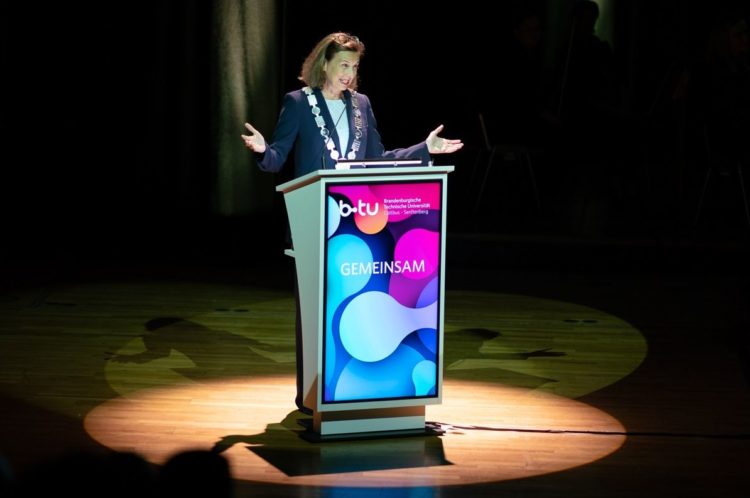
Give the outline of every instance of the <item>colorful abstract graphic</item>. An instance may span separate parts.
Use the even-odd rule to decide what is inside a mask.
[[[326,290],[323,383],[323,403],[438,396],[438,349],[439,289],[441,210],[442,183],[438,180],[409,183],[328,184],[326,188],[327,201]]]

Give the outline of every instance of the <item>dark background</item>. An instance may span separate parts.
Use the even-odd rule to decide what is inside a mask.
[[[517,3],[462,2],[449,8],[390,1],[331,4],[307,1],[282,3],[277,24],[279,55],[283,60],[282,93],[299,87],[296,76],[304,56],[325,33],[341,30],[357,34],[368,46],[362,63],[360,90],[370,96],[387,149],[420,142],[437,124],[446,124],[443,136],[462,138],[467,146],[459,154],[437,157],[438,164],[456,164],[450,185],[450,234],[477,233],[552,241],[573,240],[635,241],[656,247],[671,242],[682,248],[709,243],[745,247],[749,232],[732,182],[721,188],[698,226],[693,223],[706,166],[705,154],[691,118],[690,100],[681,95],[679,82],[699,57],[713,18],[741,2],[638,0],[609,2],[614,18],[610,42],[622,99],[618,108],[622,118],[616,126],[601,125],[602,135],[617,141],[616,149],[597,147],[598,138],[560,134],[562,146],[546,153],[535,163],[543,210],[534,208],[525,171],[511,165],[500,175],[491,176],[480,209],[474,210],[477,192],[471,171],[484,160],[477,111],[490,108],[515,68],[506,56],[508,23]],[[160,1],[111,4],[3,4],[2,186],[4,230],[3,254],[6,262],[38,260],[68,262],[184,259],[218,263],[241,262],[250,254],[275,254],[283,244],[284,213],[281,199],[252,215],[219,216],[211,206],[216,159],[215,114],[214,6],[208,1]],[[565,54],[571,2],[537,1],[520,3],[538,11],[542,24],[540,77],[545,89],[544,102],[556,107],[561,54]],[[587,181],[591,161],[592,151],[600,154],[594,181]]]

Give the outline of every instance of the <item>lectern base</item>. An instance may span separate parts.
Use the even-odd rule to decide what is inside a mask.
[[[313,419],[314,431],[322,435],[347,434],[356,433],[395,431],[408,430],[422,430],[425,426],[425,406],[415,406],[380,408],[372,408],[357,410],[350,410],[314,412]]]
[[[300,435],[303,439],[314,442],[411,436],[426,436],[441,435],[443,431],[425,422],[425,405],[402,407],[376,408],[369,409],[314,412],[312,419],[299,419],[298,423],[307,428],[306,432]]]
[[[366,440],[371,439],[429,436],[439,436],[444,435],[445,431],[428,423],[425,427],[418,428],[395,430],[372,431],[353,433],[321,434],[313,430],[313,419],[305,418],[297,421],[299,425],[303,426],[306,430],[300,434],[300,438],[306,441],[314,443],[341,441]]]

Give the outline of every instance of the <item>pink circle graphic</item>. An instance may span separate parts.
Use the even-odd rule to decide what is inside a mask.
[[[439,238],[438,233],[419,228],[408,231],[397,241],[394,253],[394,259],[401,262],[401,266],[407,269],[400,274],[405,277],[412,279],[423,279],[433,274],[438,267],[439,245]]]

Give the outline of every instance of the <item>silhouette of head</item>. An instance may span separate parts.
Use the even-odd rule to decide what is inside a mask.
[[[599,16],[599,9],[598,4],[591,0],[577,0],[572,7],[572,14],[575,33],[579,35],[586,35],[594,33],[594,28]]]
[[[227,498],[232,497],[233,489],[229,464],[227,459],[218,453],[206,450],[186,450],[171,457],[162,468],[158,474],[159,496],[179,498],[200,497]]]
[[[538,14],[529,8],[522,7],[518,7],[511,13],[511,34],[520,45],[529,50],[533,50],[540,45],[542,38],[542,25]]]

